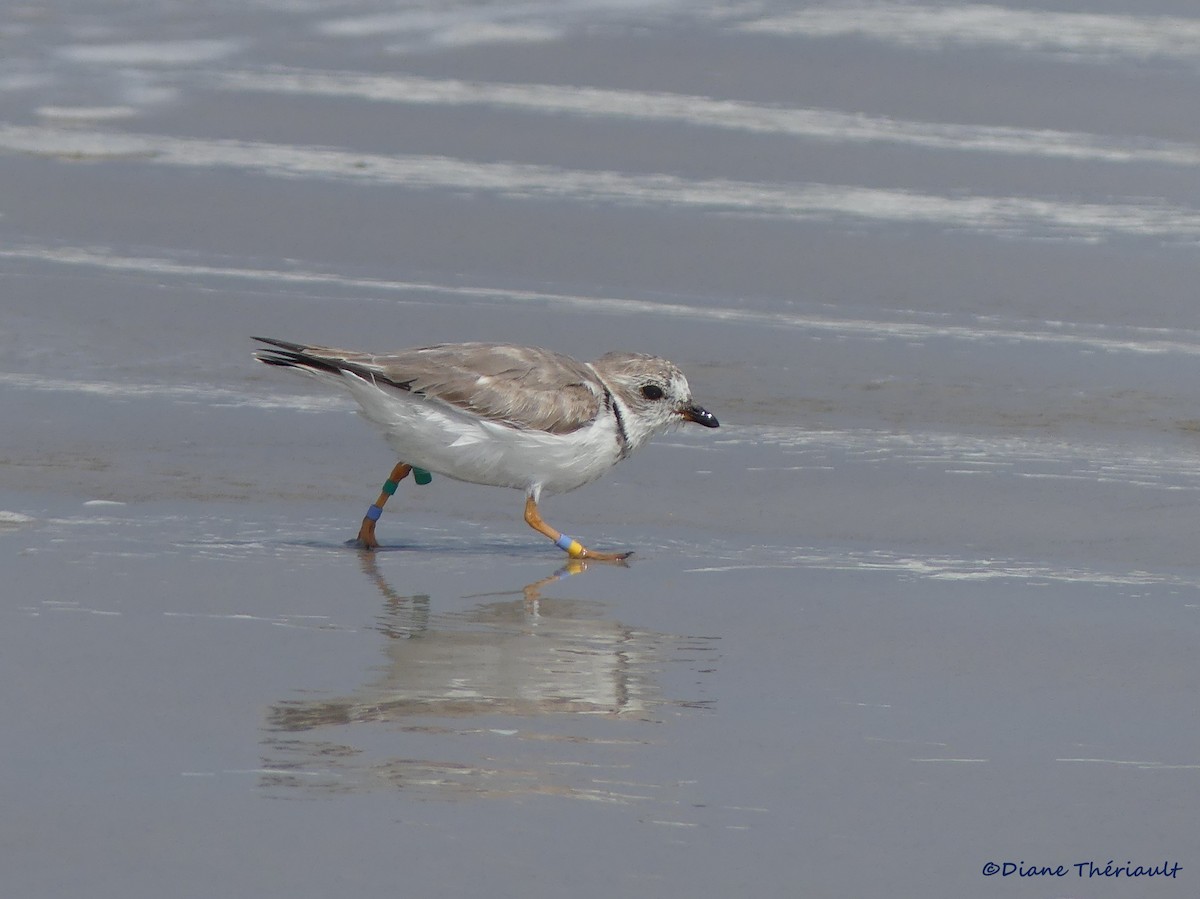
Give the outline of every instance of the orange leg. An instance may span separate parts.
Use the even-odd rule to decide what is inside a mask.
[[[374,505],[371,506],[361,525],[356,540],[358,547],[366,549],[373,549],[379,546],[375,533],[376,523],[388,498],[394,493],[399,482],[405,478],[412,470],[411,466],[403,462],[398,462],[391,473]]]
[[[587,549],[574,539],[566,536],[550,526],[543,520],[533,497],[529,496],[526,501],[524,517],[527,524],[551,540],[560,548],[567,552],[572,559],[592,559],[600,561],[618,561],[628,558],[633,552],[613,553],[592,551]]]

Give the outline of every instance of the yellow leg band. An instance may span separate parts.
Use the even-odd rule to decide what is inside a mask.
[[[582,558],[586,551],[582,545],[576,540],[566,535],[561,534],[555,541],[555,545],[567,552],[570,557],[574,559]]]

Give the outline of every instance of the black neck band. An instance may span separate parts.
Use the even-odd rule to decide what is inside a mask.
[[[625,457],[628,453],[628,436],[626,431],[622,413],[613,395],[606,385],[603,385],[605,401],[606,405],[613,413],[617,429],[618,442],[620,449],[620,456]]]

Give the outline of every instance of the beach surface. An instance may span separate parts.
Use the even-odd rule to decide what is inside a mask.
[[[1187,111],[1200,88],[1200,21],[1187,3],[1013,4],[568,2],[403,4],[136,0],[57,10],[12,5],[0,13],[0,549],[1,862],[5,896],[42,897],[614,896],[1183,897],[1200,891],[1195,815],[1199,762],[1200,317],[1200,135]],[[250,334],[373,350],[476,339],[546,346],[586,360],[620,348],[675,360],[721,429],[683,428],[656,441],[595,484],[542,503],[547,521],[592,547],[635,550],[629,565],[574,566],[523,523],[520,493],[451,482],[404,483],[384,512],[375,554],[345,545],[396,459],[344,395],[252,360]]]

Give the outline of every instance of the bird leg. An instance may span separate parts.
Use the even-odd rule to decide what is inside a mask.
[[[600,561],[618,561],[628,558],[632,552],[614,553],[592,551],[585,548],[576,540],[563,534],[550,526],[542,519],[536,501],[532,496],[527,496],[524,518],[527,524],[548,538],[573,559],[592,559]]]
[[[375,536],[375,527],[386,501],[395,491],[399,482],[405,478],[412,471],[412,467],[407,463],[399,462],[393,469],[388,479],[385,483],[377,500],[369,509],[363,520],[355,542],[360,548],[369,549],[377,548],[379,544]]]

